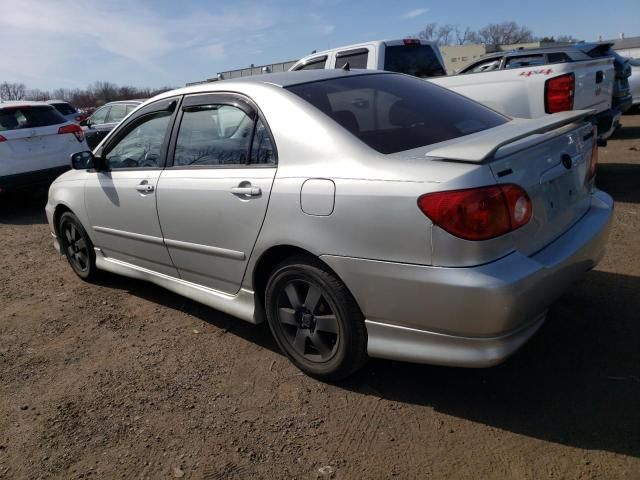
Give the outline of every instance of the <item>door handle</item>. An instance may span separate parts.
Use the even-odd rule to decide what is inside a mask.
[[[261,188],[256,186],[250,186],[250,184],[247,186],[243,186],[231,187],[231,191],[234,195],[253,196],[257,196],[261,195]]]
[[[143,181],[139,183],[136,187],[136,190],[141,193],[150,193],[154,191],[155,190],[154,185],[150,184],[149,184],[147,180],[143,180]]]
[[[597,71],[596,74],[596,84],[597,84],[601,83],[604,79],[604,72],[602,71]]]

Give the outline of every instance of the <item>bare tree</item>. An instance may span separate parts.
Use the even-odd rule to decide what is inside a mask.
[[[437,23],[432,22],[426,25],[418,34],[418,38],[428,41],[434,41],[437,33]]]
[[[468,26],[463,30],[456,24],[455,31],[455,39],[457,45],[463,45],[476,42],[477,38],[477,34]]]
[[[556,42],[576,43],[580,41],[571,35],[558,35],[555,39]]]
[[[491,45],[498,45],[522,43],[530,42],[534,40],[534,36],[532,32],[528,27],[519,25],[515,22],[511,21],[508,21],[499,23],[486,25],[477,32],[478,39],[483,43]]]
[[[452,25],[448,24],[444,24],[439,27],[437,31],[437,35],[436,42],[440,45],[450,45],[453,39],[453,35],[455,31],[456,27]]]
[[[4,82],[0,84],[0,99],[7,100],[24,100],[26,92],[26,88],[25,84],[19,83],[12,83]]]
[[[50,100],[51,96],[49,92],[48,91],[44,91],[37,89],[30,89],[28,90],[27,90],[24,98],[35,101],[43,101]]]

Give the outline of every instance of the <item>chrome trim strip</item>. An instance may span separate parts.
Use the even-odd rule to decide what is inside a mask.
[[[97,232],[103,233],[144,242],[161,245],[164,243],[162,238],[148,235],[141,234],[125,231],[105,227],[97,226],[91,227]]]
[[[247,255],[243,252],[205,245],[169,239],[165,239],[164,241],[167,246],[183,250],[188,250],[210,255],[228,258],[241,261],[245,260]]]

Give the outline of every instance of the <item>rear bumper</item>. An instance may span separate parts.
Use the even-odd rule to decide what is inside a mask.
[[[614,109],[610,109],[595,116],[593,123],[597,126],[598,134],[598,140],[600,141],[607,140],[614,132],[622,114],[622,112]]]
[[[551,244],[530,258],[516,251],[491,263],[476,267],[452,268],[412,265],[344,257],[322,256],[323,260],[334,269],[350,289],[365,315],[368,334],[368,354],[374,357],[453,366],[478,367],[490,366],[501,362],[514,352],[531,337],[543,322],[547,308],[581,276],[596,265],[603,255],[613,214],[613,200],[606,193],[598,191],[593,195],[591,208],[581,220]]]

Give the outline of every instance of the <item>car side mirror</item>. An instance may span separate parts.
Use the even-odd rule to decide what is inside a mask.
[[[75,153],[70,156],[70,161],[72,169],[79,170],[88,170],[93,169],[99,171],[106,170],[106,166],[104,160],[100,156],[96,156],[90,151],[84,151]]]

